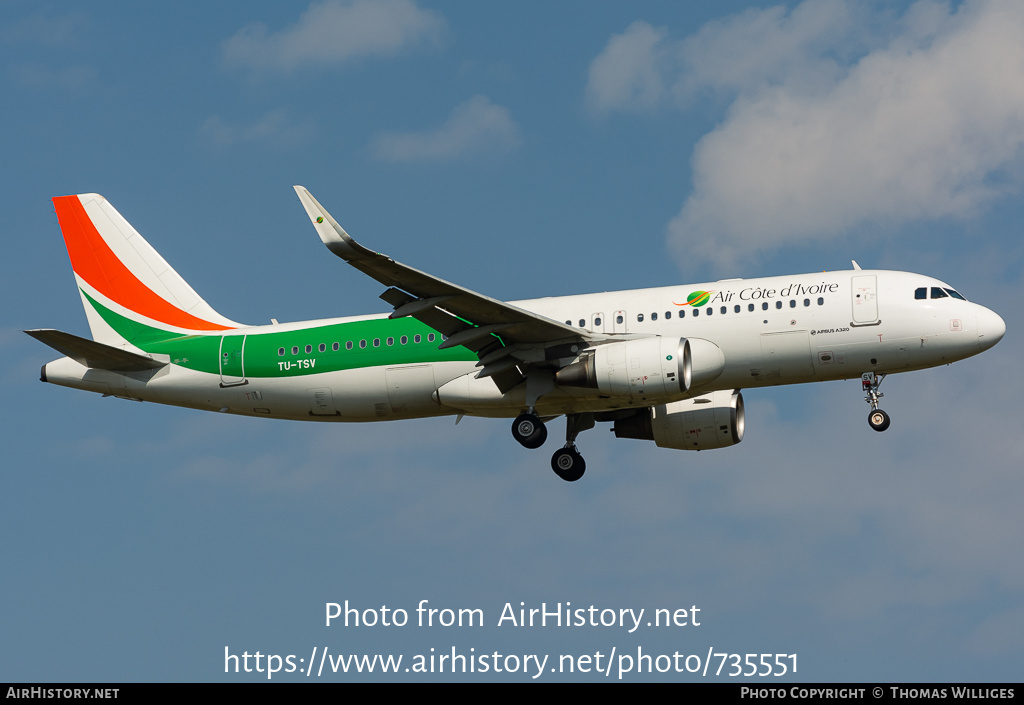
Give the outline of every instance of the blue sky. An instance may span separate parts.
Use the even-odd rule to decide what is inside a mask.
[[[448,651],[569,654],[641,648],[647,653],[798,653],[800,681],[1018,680],[1024,647],[1024,545],[1019,514],[1024,454],[1018,427],[1022,193],[1024,189],[1024,8],[1013,2],[561,2],[477,3],[394,0],[228,5],[10,2],[0,23],[0,148],[8,253],[1,263],[4,461],[0,484],[0,681],[258,680],[258,674],[224,674],[224,650],[308,656],[315,645],[339,653],[412,654]],[[731,450],[688,454],[612,438],[605,425],[580,437],[588,476],[571,486],[551,474],[547,457],[514,444],[505,421],[444,419],[360,426],[272,423],[113,400],[38,383],[38,370],[53,354],[20,331],[41,326],[88,333],[50,197],[92,191],[104,194],[213,307],[236,321],[261,323],[384,311],[379,287],[323,250],[290,187],[305,184],[355,237],[397,259],[497,298],[511,299],[844,268],[850,263],[936,275],[1002,315],[1009,331],[999,347],[953,366],[889,378],[883,388],[893,427],[873,434],[856,381],[747,392],[747,437]],[[505,602],[640,609],[701,607],[702,626],[659,630],[516,628],[495,626]],[[483,609],[487,624],[473,629],[324,627],[325,601],[413,610],[425,598],[435,607]]]

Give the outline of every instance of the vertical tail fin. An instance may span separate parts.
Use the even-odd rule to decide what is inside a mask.
[[[130,342],[140,333],[135,323],[150,329],[157,328],[170,334],[209,333],[240,327],[236,323],[220,315],[201,298],[117,211],[99,194],[80,194],[52,198],[71,261],[94,340],[114,345]]]

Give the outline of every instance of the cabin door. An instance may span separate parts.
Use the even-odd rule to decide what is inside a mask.
[[[852,276],[851,283],[852,307],[852,321],[854,325],[871,325],[878,322],[877,284],[875,275]]]
[[[246,335],[227,335],[222,337],[220,348],[220,363],[221,385],[223,387],[246,384],[243,355]]]

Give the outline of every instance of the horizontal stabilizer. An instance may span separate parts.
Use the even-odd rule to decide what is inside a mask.
[[[155,359],[54,329],[35,329],[24,332],[84,366],[91,368],[122,372],[140,371],[160,368],[166,364]]]

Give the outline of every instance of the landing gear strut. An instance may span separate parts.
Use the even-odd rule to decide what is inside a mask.
[[[868,418],[869,426],[874,430],[880,432],[884,431],[890,426],[891,420],[888,414],[879,408],[878,400],[885,395],[878,391],[880,386],[886,375],[884,373],[876,374],[872,372],[862,374],[862,388],[866,395],[865,400],[871,407]]]
[[[566,439],[565,445],[554,453],[551,460],[551,467],[560,478],[568,482],[575,482],[585,474],[586,463],[574,444],[579,433],[594,427],[595,422],[593,413],[567,414]],[[515,439],[526,448],[533,449],[539,448],[547,439],[547,430],[545,424],[536,414],[532,408],[516,417],[512,425],[512,433]]]
[[[582,456],[575,446],[575,440],[579,433],[594,427],[595,421],[592,413],[567,415],[566,440],[564,447],[555,452],[551,461],[551,467],[560,478],[568,482],[574,482],[580,479],[585,472],[586,464]]]

